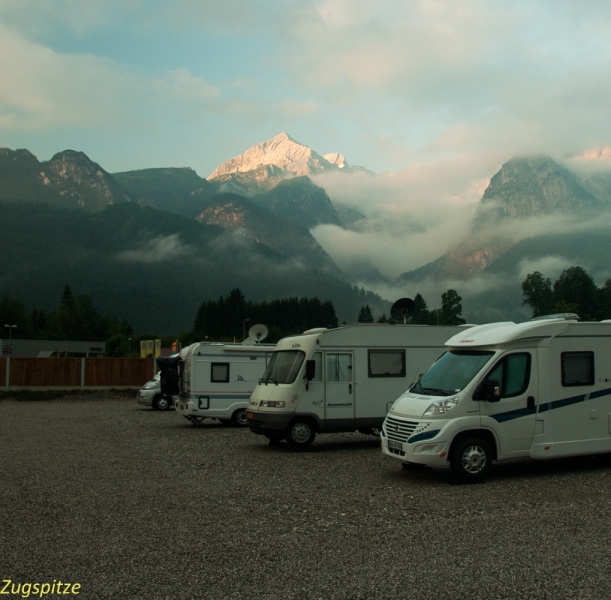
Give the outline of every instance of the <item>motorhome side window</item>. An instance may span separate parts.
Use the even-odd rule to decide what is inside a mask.
[[[368,350],[368,373],[369,377],[406,377],[405,350]]]
[[[211,382],[221,382],[225,383],[229,382],[229,363],[211,363]]]
[[[322,381],[322,352],[316,352],[312,354],[312,359],[315,364],[315,372],[314,377],[311,381],[318,382]]]
[[[562,386],[567,387],[571,386],[590,385],[594,385],[594,356],[593,352],[567,352],[561,354]]]
[[[346,353],[328,353],[326,356],[326,382],[351,381],[352,379],[352,354]]]
[[[524,393],[527,389],[530,381],[531,361],[531,355],[528,353],[513,353],[505,356],[499,361],[488,375],[487,380],[497,380],[501,388],[501,398],[507,398],[514,397]]]

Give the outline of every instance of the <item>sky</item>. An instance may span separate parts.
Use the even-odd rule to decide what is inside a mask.
[[[489,179],[505,161],[519,154],[545,153],[562,160],[611,146],[611,4],[597,0],[191,0],[0,0],[0,147],[27,148],[42,161],[67,148],[82,151],[109,172],[156,167],[192,167],[205,178],[222,162],[283,131],[321,154],[343,152],[348,163],[386,174],[373,185],[357,177],[348,185],[332,177],[317,178],[334,201],[344,201],[363,211],[371,220],[367,231],[350,232],[321,228],[314,235],[339,263],[365,256],[389,278],[419,266],[440,255],[462,238]]]
[[[611,5],[597,0],[375,0],[171,0],[0,0],[0,146],[29,149],[42,161],[67,148],[83,151],[110,172],[152,167],[189,166],[205,177],[225,160],[283,131],[321,153],[342,152],[350,164],[362,165],[377,172],[399,170],[413,164],[470,158],[489,170],[513,154],[528,150],[564,155],[611,144],[611,121],[608,117],[611,81]]]

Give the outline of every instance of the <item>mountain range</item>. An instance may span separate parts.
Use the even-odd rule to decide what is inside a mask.
[[[0,293],[12,293],[30,305],[45,306],[46,298],[57,297],[66,282],[78,293],[91,293],[101,303],[99,309],[131,320],[137,328],[167,332],[188,329],[195,310],[202,300],[217,298],[237,286],[253,301],[289,295],[316,296],[334,301],[340,320],[354,321],[362,304],[369,303],[375,314],[388,313],[389,302],[371,292],[352,286],[351,281],[391,284],[413,296],[423,282],[462,286],[467,319],[483,322],[494,313],[503,319],[522,316],[520,289],[514,282],[521,265],[552,256],[581,265],[595,273],[604,273],[611,239],[605,225],[611,204],[611,176],[606,170],[581,176],[546,156],[517,157],[506,162],[490,180],[463,240],[439,257],[389,283],[373,265],[362,260],[357,270],[345,274],[309,231],[322,224],[339,228],[366,227],[368,219],[354,207],[334,201],[311,177],[324,173],[342,173],[336,177],[369,176],[374,183],[377,176],[366,168],[350,166],[340,153],[322,155],[282,133],[221,164],[206,180],[189,168],[161,168],[109,173],[81,152],[65,150],[43,163],[27,150],[0,149],[0,204],[3,216],[0,226],[4,256],[11,256],[11,266],[0,278]],[[539,219],[564,225],[556,231],[536,229],[528,236],[524,225]],[[496,285],[482,293],[469,288],[474,277],[494,278]],[[515,228],[525,230],[516,237]]]

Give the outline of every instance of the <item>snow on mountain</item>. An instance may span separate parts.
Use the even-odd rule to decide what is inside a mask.
[[[271,165],[281,168],[289,174],[300,175],[313,175],[336,167],[326,159],[308,147],[292,139],[287,133],[283,132],[267,141],[257,144],[242,154],[223,163],[207,179],[214,180],[224,175],[239,172],[246,172],[254,170],[263,165]]]
[[[257,170],[261,171],[261,166],[272,166],[282,170],[286,177],[299,176],[310,176],[330,171],[357,172],[373,173],[362,167],[348,165],[343,154],[337,153],[332,153],[322,156],[310,148],[294,140],[287,133],[283,132],[278,135],[266,141],[252,147],[242,154],[223,163],[209,176],[208,180],[213,180],[227,181],[232,174],[243,173]]]

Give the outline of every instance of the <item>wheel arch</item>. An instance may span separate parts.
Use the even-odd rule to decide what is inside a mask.
[[[479,437],[488,443],[493,454],[493,460],[497,460],[498,454],[498,444],[494,433],[487,429],[478,428],[474,429],[470,429],[459,432],[453,439],[447,455],[451,456],[452,452],[456,445],[457,445],[465,439],[471,437]]]
[[[291,428],[295,422],[300,421],[306,421],[312,424],[317,434],[322,432],[322,424],[317,416],[312,414],[297,414],[292,417],[287,426],[287,431]]]

